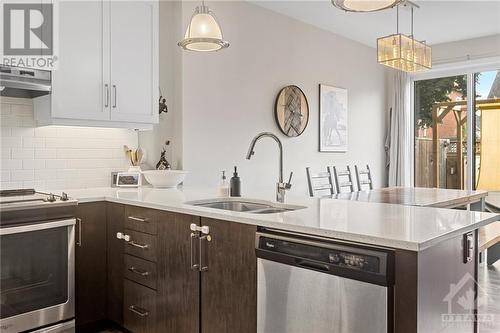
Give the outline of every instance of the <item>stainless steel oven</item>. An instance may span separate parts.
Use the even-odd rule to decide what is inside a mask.
[[[71,321],[75,316],[74,303],[74,269],[75,229],[76,219],[72,216],[72,211],[66,207],[53,210],[49,207],[34,209],[0,211],[0,333],[11,333],[32,330],[39,332],[64,332],[71,331]],[[34,221],[29,219],[30,215],[44,218]]]
[[[1,267],[0,280],[1,301],[0,308],[0,325],[2,333],[19,332],[48,325],[69,319],[74,318],[74,247],[75,219],[69,219],[42,223],[0,228]]]

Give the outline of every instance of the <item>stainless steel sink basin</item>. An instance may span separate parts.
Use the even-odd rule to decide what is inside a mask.
[[[243,212],[255,214],[270,214],[279,213],[301,209],[306,208],[302,206],[296,206],[279,204],[268,203],[260,201],[256,201],[239,199],[213,199],[209,200],[205,200],[190,202],[186,203],[194,206],[225,210],[239,212]]]
[[[267,214],[280,213],[288,211],[293,211],[297,209],[293,209],[275,208],[266,208],[259,210],[251,211],[251,213],[256,214]]]
[[[193,205],[203,207],[219,209],[226,210],[241,212],[246,212],[251,211],[268,208],[272,208],[273,207],[263,204],[251,203],[247,202],[237,201],[217,201],[219,202],[199,203]]]

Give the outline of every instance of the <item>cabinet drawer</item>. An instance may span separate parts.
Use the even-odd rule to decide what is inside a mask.
[[[157,234],[157,226],[159,215],[155,210],[140,207],[130,206],[126,206],[125,211],[125,228],[146,233],[151,234]]]
[[[130,241],[127,242],[125,246],[125,253],[141,258],[151,261],[156,261],[157,243],[157,237],[153,235],[148,234],[131,230],[125,229],[125,233],[130,236]]]
[[[129,255],[125,255],[125,260],[124,275],[126,278],[136,282],[153,289],[156,289],[157,277],[156,267],[156,263],[155,263],[138,258]]]
[[[156,315],[156,292],[148,288],[131,281],[125,279],[124,284],[124,327],[128,330],[134,333],[145,333],[154,332],[155,319]]]

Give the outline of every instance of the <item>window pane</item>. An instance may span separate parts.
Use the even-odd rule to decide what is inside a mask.
[[[466,75],[456,76],[417,81],[415,83],[415,187],[436,187],[452,189],[463,189],[466,182],[466,136],[467,132]]]

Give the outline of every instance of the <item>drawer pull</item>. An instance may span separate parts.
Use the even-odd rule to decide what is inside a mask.
[[[146,271],[138,269],[132,266],[128,268],[128,270],[136,274],[143,276],[147,276],[151,273],[148,271]]]
[[[146,310],[141,308],[134,305],[132,305],[128,307],[129,310],[134,313],[142,317],[145,317],[149,315],[149,311]]]
[[[149,222],[149,219],[147,218],[138,217],[132,216],[128,216],[128,219],[135,221],[142,222]]]
[[[129,241],[128,244],[135,247],[142,249],[146,249],[150,246],[147,244],[143,244],[137,243],[134,241]]]

